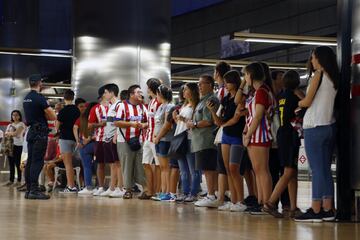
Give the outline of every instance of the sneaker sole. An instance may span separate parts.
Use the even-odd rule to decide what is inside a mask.
[[[267,216],[265,215],[272,216],[268,213],[264,212],[250,212],[251,215],[259,216],[263,215],[261,216]]]
[[[334,221],[335,219],[335,217],[330,217],[326,218],[322,218],[323,221]]]
[[[294,219],[295,222],[299,222],[314,223],[320,223],[324,221],[321,219],[307,219],[301,220],[303,219],[299,220],[301,219]]]
[[[124,195],[121,195],[117,196],[109,196],[109,198],[122,198],[123,196]]]

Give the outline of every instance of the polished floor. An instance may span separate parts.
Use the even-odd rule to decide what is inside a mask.
[[[49,201],[43,201],[25,200],[22,193],[17,192],[11,188],[0,187],[0,240],[27,239],[82,239],[86,240],[97,239],[109,240],[114,239],[153,239],[160,240],[177,239],[181,240],[220,239],[258,239],[262,240],[273,239],[285,239],[289,240],[302,239],[306,240],[313,239],[324,239],[328,240],[337,239],[360,239],[360,225],[353,223],[326,223],[310,224],[298,223],[288,220],[280,220],[267,216],[255,216],[239,213],[221,212],[200,208],[196,208],[192,205],[135,200],[109,199],[98,198],[54,195]],[[299,190],[299,205],[304,209],[309,202],[309,183],[303,183]]]

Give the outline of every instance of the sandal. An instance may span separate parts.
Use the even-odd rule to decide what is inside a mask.
[[[279,213],[275,206],[274,206],[270,203],[268,202],[263,205],[262,210],[267,213],[268,213],[276,218],[282,218],[284,217],[283,214]]]
[[[290,218],[294,218],[298,217],[304,213],[298,208],[297,208],[293,210],[290,210],[289,212],[289,216]]]
[[[152,196],[147,194],[146,192],[142,192],[142,193],[138,198],[138,199],[143,200],[150,200]]]
[[[123,199],[132,199],[132,192],[127,190],[123,196]]]

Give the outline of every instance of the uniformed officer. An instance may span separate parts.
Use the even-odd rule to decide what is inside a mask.
[[[40,74],[36,74],[29,77],[29,83],[31,90],[25,97],[23,103],[23,107],[25,115],[26,123],[30,128],[27,135],[28,149],[28,158],[25,170],[25,176],[27,187],[27,191],[25,195],[25,199],[48,199],[51,197],[39,191],[38,181],[39,175],[42,170],[44,163],[44,157],[46,153],[49,129],[48,127],[47,120],[56,120],[56,114],[47,102],[44,96],[40,94],[42,83],[42,78]]]

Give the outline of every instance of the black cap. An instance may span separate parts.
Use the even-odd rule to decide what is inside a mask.
[[[98,99],[101,99],[102,98],[105,91],[105,90],[104,86],[103,86],[99,88],[98,91]]]
[[[34,75],[30,75],[29,78],[29,83],[35,83],[43,80],[42,76],[40,75],[42,74],[32,74]]]

